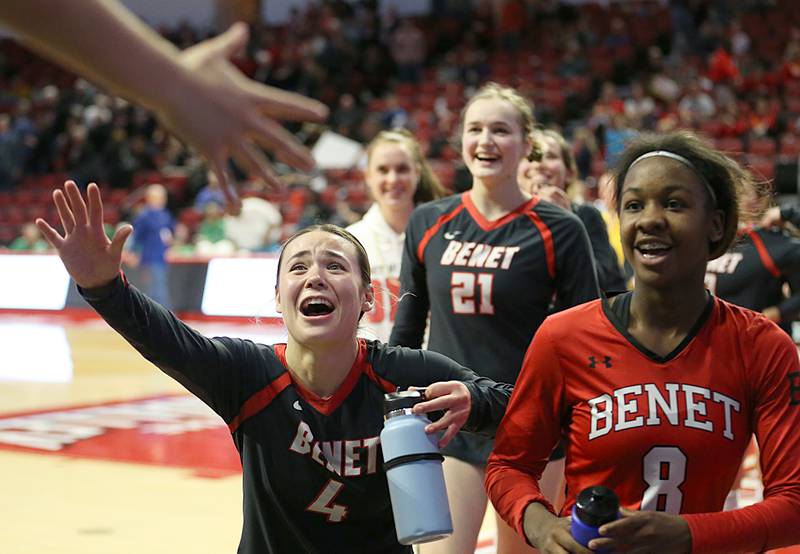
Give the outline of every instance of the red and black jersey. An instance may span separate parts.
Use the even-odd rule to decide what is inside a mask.
[[[708,263],[706,274],[706,285],[711,292],[724,300],[740,306],[760,312],[768,307],[777,306],[781,314],[782,327],[789,333],[788,323],[800,314],[800,241],[781,231],[756,228],[742,229],[738,242],[726,254]],[[783,288],[787,282],[792,294],[786,298]]]
[[[615,489],[624,507],[684,514],[691,530],[694,552],[760,551],[800,541],[800,463],[800,365],[797,351],[791,340],[765,317],[710,296],[706,311],[681,344],[666,357],[651,353],[626,331],[631,292],[616,298],[612,308],[609,301],[597,301],[551,316],[539,329],[530,347],[487,468],[487,488],[491,500],[503,518],[522,533],[522,515],[530,501],[548,505],[537,484],[552,449],[564,435],[566,439],[566,502],[561,514],[569,514],[577,494],[586,487],[601,484]],[[753,432],[758,440],[764,472],[764,502],[738,510],[720,513]]]
[[[335,395],[323,398],[304,388],[285,366],[285,345],[268,346],[233,338],[207,338],[179,321],[169,312],[119,279],[111,286],[81,292],[102,317],[146,358],[186,387],[219,414],[229,426],[243,466],[244,494],[244,522],[239,552],[245,554],[312,552],[410,553],[412,549],[397,542],[379,440],[383,424],[383,394],[413,385],[424,386],[438,381],[457,380],[465,382],[472,396],[472,410],[465,429],[492,433],[503,412],[512,387],[496,384],[435,353],[387,346],[375,341],[359,340],[357,360]]]
[[[473,204],[470,192],[425,204],[416,208],[407,227],[401,274],[401,296],[390,343],[414,347],[421,346],[430,309],[429,349],[443,354],[498,382],[515,383],[526,349],[534,333],[555,304],[557,310],[598,298],[598,289],[590,244],[583,226],[577,216],[535,197],[496,221],[487,221]],[[444,451],[448,454],[475,463],[484,464],[492,446],[490,441],[468,440],[458,436]]]

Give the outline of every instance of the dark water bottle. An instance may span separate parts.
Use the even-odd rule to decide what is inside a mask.
[[[411,407],[425,399],[422,391],[403,391],[385,395],[384,404],[385,424],[380,436],[384,461],[398,541],[405,545],[434,541],[452,534],[452,523],[442,468],[443,457],[439,452],[437,435],[428,435],[424,429],[431,422],[427,417],[412,414]]]
[[[571,533],[577,542],[587,547],[590,540],[600,537],[598,530],[603,525],[619,518],[619,499],[613,490],[604,486],[594,486],[587,488],[580,492],[572,511],[571,526]],[[597,550],[597,554],[608,554],[609,550]]]

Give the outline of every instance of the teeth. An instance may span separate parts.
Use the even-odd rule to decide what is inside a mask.
[[[329,308],[333,308],[333,304],[326,299],[322,298],[310,298],[303,301],[300,308],[304,309],[312,305],[321,305],[325,306]]]

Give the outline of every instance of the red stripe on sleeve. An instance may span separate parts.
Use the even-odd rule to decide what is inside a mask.
[[[555,279],[556,275],[556,264],[554,243],[551,230],[549,228],[535,212],[531,211],[526,213],[533,223],[537,228],[542,237],[546,254],[548,273],[551,278]]]
[[[235,432],[243,422],[267,407],[277,395],[292,383],[291,376],[287,371],[268,385],[250,397],[243,405],[239,413],[228,425],[229,429],[231,433]]]
[[[781,273],[768,251],[762,239],[755,230],[750,230],[748,233],[756,248],[762,263],[766,270],[776,278],[780,278]]]
[[[424,263],[424,251],[428,243],[442,225],[455,217],[458,213],[464,209],[464,204],[462,203],[457,206],[453,211],[438,218],[436,222],[426,231],[418,245],[417,250],[417,257],[420,263]]]

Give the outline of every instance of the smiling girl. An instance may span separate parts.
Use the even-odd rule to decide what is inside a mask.
[[[411,133],[403,128],[379,133],[367,147],[367,166],[365,170],[365,181],[374,202],[362,219],[346,228],[364,245],[369,256],[375,295],[375,306],[366,316],[366,321],[361,324],[365,336],[388,342],[394,320],[399,289],[399,279],[405,230],[413,210],[416,205],[443,197],[445,192],[423,155],[420,146]]]
[[[616,196],[624,251],[636,277],[633,291],[555,314],[543,323],[531,344],[488,465],[486,485],[495,507],[517,532],[544,553],[588,553],[600,549],[629,552],[702,553],[758,552],[800,542],[800,464],[800,367],[797,350],[790,338],[766,317],[712,297],[704,287],[706,264],[726,251],[736,235],[741,191],[752,185],[749,177],[736,163],[687,132],[639,137],[623,152],[616,177]],[[580,490],[602,484],[615,490],[623,507],[621,519],[600,527],[601,537],[582,547],[570,535],[569,513]],[[764,501],[743,509],[721,512],[744,452],[753,433],[759,442],[764,476]],[[567,442],[567,501],[557,516],[537,485],[553,446],[564,436]]]
[[[379,440],[383,422],[383,394],[411,386],[425,387],[427,401],[414,406],[415,413],[443,409],[444,415],[425,429],[430,433],[444,431],[439,443],[444,446],[462,426],[472,431],[492,433],[502,415],[511,388],[478,376],[439,354],[387,346],[355,337],[358,321],[374,302],[368,258],[360,243],[349,232],[331,225],[310,227],[289,238],[279,258],[276,303],[288,330],[287,344],[264,345],[245,340],[222,337],[210,339],[186,326],[167,310],[130,286],[120,272],[121,248],[133,229],[125,225],[110,242],[102,230],[103,210],[98,187],[91,183],[87,190],[88,208],[75,183],[68,180],[53,196],[65,232],[62,236],[41,218],[35,223],[54,247],[88,303],[141,354],[188,389],[225,419],[242,462],[244,490],[244,524],[238,552],[249,554],[309,552],[314,553],[343,552],[410,553],[412,549],[397,542]]]
[[[419,348],[430,312],[429,349],[441,353],[496,380],[514,383],[526,348],[553,303],[561,309],[597,298],[597,286],[588,237],[577,216],[522,192],[517,181],[517,166],[533,147],[530,137],[534,122],[530,107],[515,90],[490,84],[479,90],[467,103],[461,118],[462,157],[473,178],[472,190],[417,207],[407,227],[401,277],[401,296],[390,343]],[[454,536],[422,549],[426,552],[450,552],[460,554],[474,549],[486,507],[483,484],[485,463],[492,446],[492,440],[460,433],[445,450],[445,474],[454,524]],[[513,552],[526,546],[502,521],[498,522],[498,553]]]

